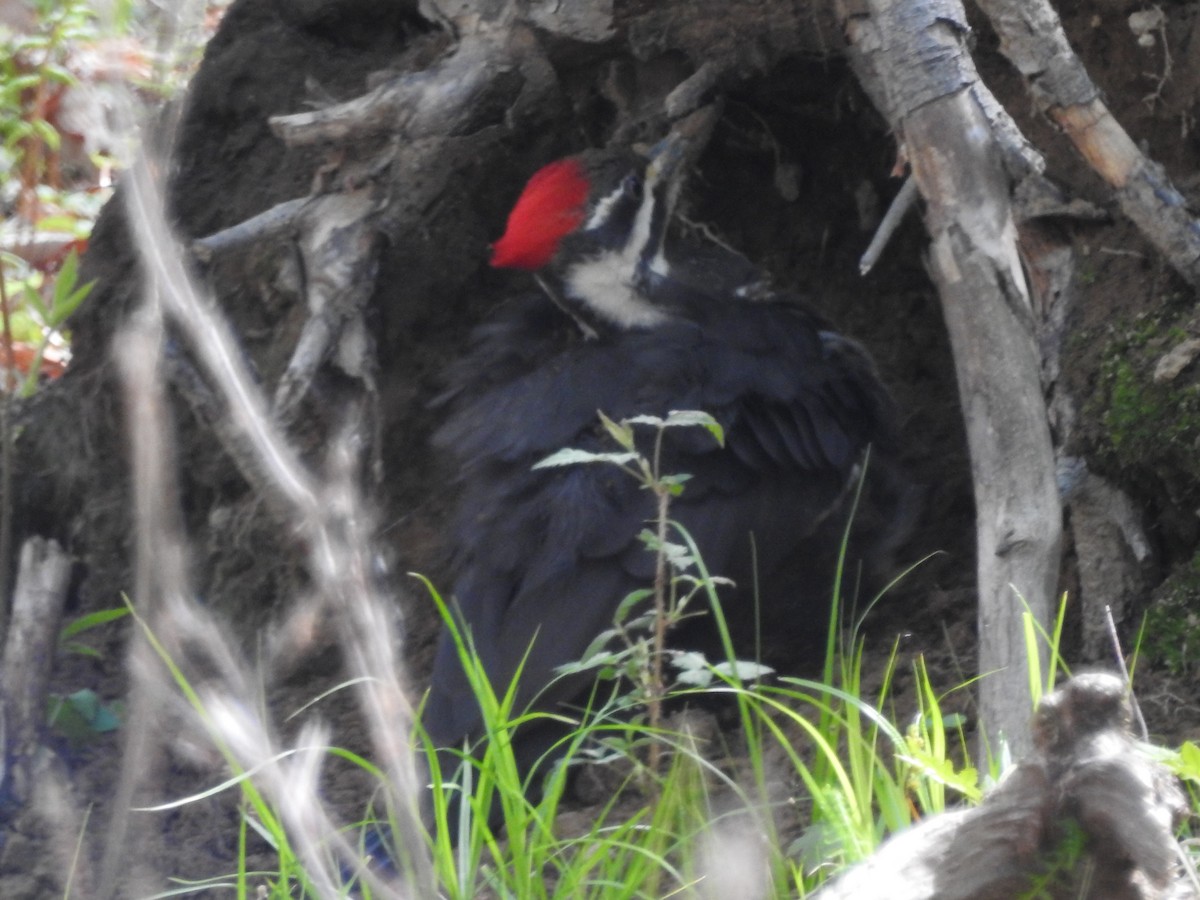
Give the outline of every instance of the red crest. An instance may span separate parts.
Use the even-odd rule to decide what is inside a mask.
[[[568,158],[548,164],[532,176],[509,215],[504,235],[493,245],[491,263],[493,267],[535,270],[547,265],[564,237],[583,223],[590,184],[578,159]]]

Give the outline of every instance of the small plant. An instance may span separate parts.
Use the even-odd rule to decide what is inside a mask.
[[[805,891],[822,883],[833,871],[872,852],[884,835],[904,827],[916,816],[944,810],[948,793],[974,801],[980,795],[977,772],[968,764],[960,721],[942,716],[941,703],[920,660],[914,664],[920,711],[905,732],[894,726],[877,710],[889,700],[891,665],[875,705],[861,698],[862,639],[842,640],[836,612],[830,624],[829,655],[824,682],[785,678],[775,685],[749,684],[770,670],[736,658],[716,593],[723,580],[708,573],[690,535],[669,519],[670,501],[686,489],[686,477],[661,473],[662,442],[668,428],[702,426],[722,441],[719,425],[704,413],[676,412],[665,418],[642,416],[618,423],[602,417],[603,426],[620,448],[607,454],[567,448],[538,464],[542,467],[584,464],[616,465],[654,494],[657,516],[642,538],[657,560],[655,587],[631,593],[619,606],[614,622],[564,674],[592,671],[615,687],[609,696],[598,690],[580,717],[561,764],[548,779],[543,802],[531,807],[509,761],[512,729],[528,718],[509,722],[514,686],[497,698],[464,637],[438,602],[481,700],[490,744],[482,758],[460,757],[470,777],[445,780],[436,755],[427,747],[437,783],[459,802],[457,845],[441,842],[448,816],[436,811],[435,854],[446,866],[455,861],[452,896],[469,896],[485,869],[500,895],[528,896],[498,871],[544,871],[545,860],[511,859],[515,847],[524,854],[542,845],[559,860],[564,840],[553,832],[567,768],[589,757],[634,760],[627,786],[638,786],[639,811],[629,814],[642,830],[629,832],[617,816],[618,795],[581,847],[571,843],[571,853],[600,854],[634,868],[614,875],[614,881],[653,894],[686,887],[697,837],[713,826],[712,787],[739,798],[737,803],[768,836],[768,867],[777,886],[790,883]],[[663,728],[662,703],[672,696],[686,701],[707,693],[727,694],[737,704],[753,783],[744,785],[707,760],[692,738]],[[777,754],[781,747],[813,800],[806,838],[788,848],[777,838],[764,759]],[[665,634],[693,611],[703,598],[723,639],[726,659],[717,662],[666,647]],[[510,840],[506,858],[488,870],[483,850],[493,844],[483,820],[498,801]],[[591,881],[564,860],[559,876],[576,890]],[[795,745],[792,732],[804,733],[815,748],[816,761],[807,762]],[[634,426],[654,428],[653,450],[639,453]],[[635,853],[617,852],[606,842],[610,833],[637,844]],[[957,732],[958,755],[952,758],[948,736]],[[635,762],[648,745],[648,763]],[[464,800],[471,791],[484,802]]]
[[[1156,591],[1145,617],[1141,647],[1142,656],[1152,665],[1160,666],[1173,676],[1182,677],[1193,673],[1200,658],[1200,617],[1197,613],[1196,599],[1200,596],[1200,552],[1184,563],[1178,566]]]
[[[59,635],[59,651],[97,658],[102,658],[100,651],[78,640],[80,636],[101,626],[124,618],[129,615],[129,607],[118,607],[98,611],[78,617],[64,626]]]
[[[54,732],[75,744],[85,743],[100,735],[116,730],[120,725],[122,707],[120,703],[106,704],[91,688],[85,688],[66,695],[53,694],[48,697],[46,721]],[[82,616],[65,625],[59,636],[59,651],[97,658],[102,657],[98,650],[78,640],[80,636],[96,628],[128,615],[128,608],[113,608]]]
[[[619,467],[656,498],[654,528],[642,531],[641,540],[656,559],[654,587],[631,592],[618,606],[612,627],[597,635],[579,662],[560,668],[561,675],[594,669],[603,680],[625,679],[631,687],[626,699],[628,707],[644,707],[652,733],[661,726],[664,699],[673,685],[708,685],[714,676],[735,671],[741,678],[749,679],[767,674],[772,670],[759,664],[731,659],[713,667],[700,653],[669,650],[666,635],[686,618],[700,613],[689,611],[698,596],[720,607],[713,589],[729,580],[708,574],[686,532],[670,519],[670,502],[684,492],[689,475],[662,473],[662,444],[669,429],[701,427],[708,431],[719,445],[724,445],[724,430],[712,416],[698,411],[672,411],[667,417],[637,416],[617,423],[600,413],[601,424],[620,450],[599,453],[574,449],[563,449],[537,464],[535,468],[583,464],[604,464]],[[638,450],[635,425],[654,429],[653,449],[649,457]],[[661,765],[661,744],[650,742],[649,770],[657,774]],[[676,670],[676,676],[668,681],[668,665]]]
[[[44,300],[36,283],[45,281],[44,277],[34,274],[21,283],[21,306],[12,312],[6,297],[3,306],[3,332],[4,350],[11,377],[23,372],[23,376],[16,390],[18,396],[27,397],[33,394],[43,374],[57,375],[61,368],[61,352],[65,346],[64,331],[66,322],[91,292],[95,281],[78,284],[78,255],[72,248],[49,287],[49,297]],[[47,370],[45,363],[47,349],[58,347],[57,366]]]

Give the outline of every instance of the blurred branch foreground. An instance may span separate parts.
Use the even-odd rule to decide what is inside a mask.
[[[977,900],[1021,897],[1058,898],[1174,898],[1198,896],[1193,882],[1180,875],[1181,854],[1172,832],[1186,812],[1183,796],[1171,774],[1151,760],[1130,736],[1130,710],[1124,683],[1112,674],[1087,674],[1074,677],[1041,702],[1034,721],[1035,751],[1018,765],[979,807],[935,816],[887,841],[875,855],[817,893],[820,900],[887,898],[891,900]]]

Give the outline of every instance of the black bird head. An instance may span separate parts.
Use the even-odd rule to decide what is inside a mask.
[[[510,213],[504,235],[493,245],[492,266],[533,271],[549,295],[590,333],[653,327],[671,317],[674,312],[660,297],[652,297],[649,284],[669,278],[670,264],[664,251],[665,236],[687,169],[705,143],[712,117],[707,115],[699,126],[692,117],[641,157],[628,150],[590,151],[551,163],[533,175]]]

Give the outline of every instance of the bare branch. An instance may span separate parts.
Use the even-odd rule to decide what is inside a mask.
[[[851,60],[867,91],[903,139],[916,182],[926,202],[926,224],[932,240],[930,269],[938,288],[952,344],[972,460],[977,524],[980,642],[981,710],[990,735],[1003,734],[1021,754],[1029,747],[1027,720],[1028,701],[1017,589],[1037,621],[1047,624],[1059,566],[1061,515],[1047,415],[1042,394],[1032,306],[1017,248],[1004,150],[1015,138],[998,139],[978,97],[986,93],[967,51],[965,14],[956,0],[869,0],[846,19]]]
[[[39,747],[45,719],[48,682],[56,649],[71,568],[71,559],[55,541],[35,537],[27,540],[21,548],[10,623],[0,667],[0,716],[3,758],[8,767],[0,781],[22,801],[27,801],[33,789],[31,768]]]
[[[1146,157],[1111,114],[1065,36],[1060,19],[1047,0],[977,0],[1001,38],[1001,50],[1024,76],[1037,105],[1062,128],[1088,163],[1113,189],[1123,211],[1181,275],[1193,285],[1200,285],[1200,225],[1190,216],[1184,200],[1158,163]]]
[[[433,136],[446,137],[468,134],[502,119],[526,81],[512,53],[512,37],[504,31],[486,31],[467,36],[452,53],[429,70],[392,77],[365,95],[315,111],[274,117],[269,121],[276,134],[292,147],[323,143],[348,145],[368,139],[400,135],[408,139]]]

